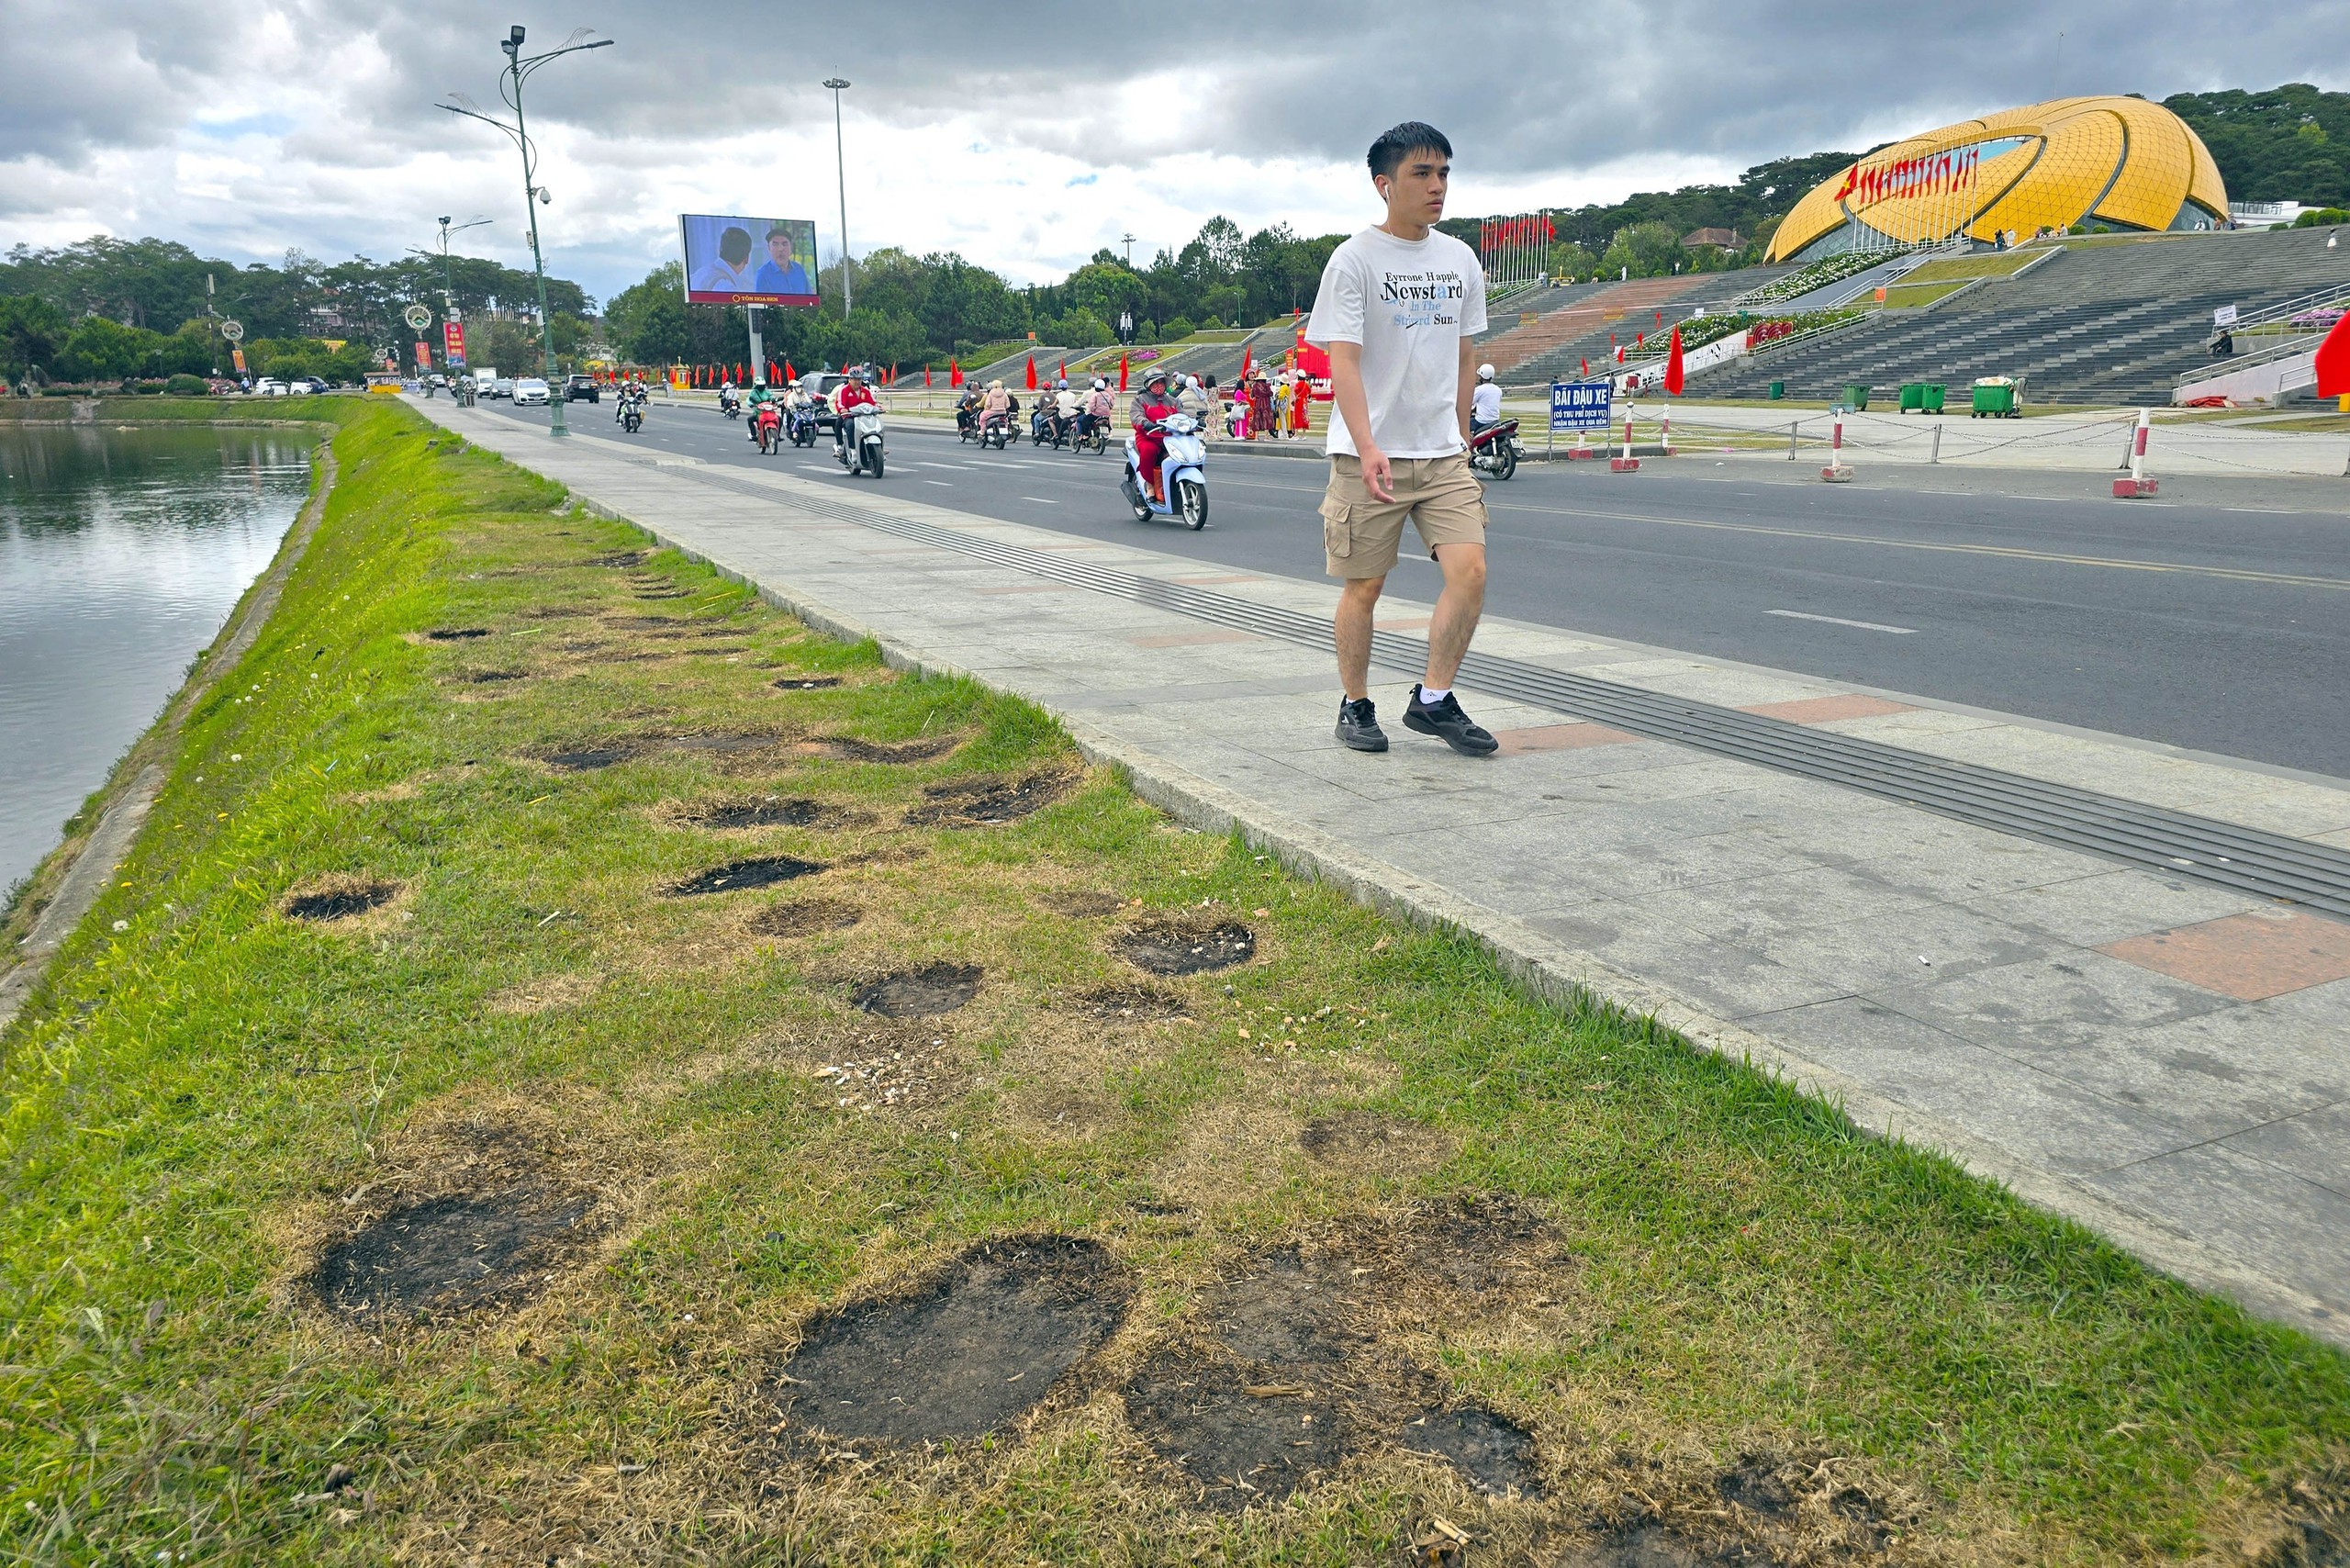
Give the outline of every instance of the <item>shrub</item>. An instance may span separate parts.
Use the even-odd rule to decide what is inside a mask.
[[[173,396],[204,396],[209,387],[204,378],[191,374],[182,373],[172,375],[163,385],[162,389]]]
[[[1190,319],[1179,315],[1160,326],[1160,336],[1163,341],[1173,342],[1189,336],[1196,330]]]

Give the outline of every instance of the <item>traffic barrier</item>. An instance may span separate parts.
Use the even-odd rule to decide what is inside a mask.
[[[1633,454],[1632,415],[1628,411],[1625,420],[1623,447],[1621,454],[1610,460],[1610,471],[1617,473],[1627,473],[1639,471],[1640,460]]]
[[[1843,436],[1843,422],[1840,417],[1833,424],[1830,463],[1820,471],[1823,480],[1830,482],[1848,482],[1852,478],[1854,471],[1842,458]]]
[[[2117,498],[2137,498],[2157,495],[2158,482],[2144,476],[2144,462],[2148,445],[2151,421],[2150,409],[2142,407],[2139,412],[2130,460],[2131,471],[2129,476],[2113,480],[2112,494]]]

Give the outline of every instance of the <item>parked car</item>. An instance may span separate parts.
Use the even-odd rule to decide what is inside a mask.
[[[514,378],[499,376],[492,382],[488,395],[493,398],[511,398],[517,384]]]
[[[565,401],[584,400],[593,403],[600,403],[600,386],[593,376],[579,373],[575,373],[566,377],[565,384]]]
[[[330,389],[330,384],[323,378],[316,375],[288,377],[285,387],[290,395],[309,395],[325,393]]]
[[[522,377],[511,382],[510,398],[516,406],[544,406],[550,401],[550,389],[546,381],[538,377]]]
[[[264,397],[280,397],[288,395],[288,385],[284,381],[270,377],[263,377],[255,382],[252,389],[253,395]]]

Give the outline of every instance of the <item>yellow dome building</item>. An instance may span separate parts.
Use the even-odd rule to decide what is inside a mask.
[[[1881,148],[1807,194],[1777,228],[1768,260],[1811,260],[1844,250],[1937,241],[1961,234],[1986,243],[2007,230],[2027,240],[2039,230],[2090,222],[2144,231],[2210,230],[2225,224],[2229,209],[2225,187],[2209,151],[2192,129],[2162,105],[2126,96],[2064,98],[1954,124]]]

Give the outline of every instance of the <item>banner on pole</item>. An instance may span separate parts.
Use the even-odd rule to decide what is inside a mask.
[[[1612,416],[1612,382],[1553,382],[1550,386],[1550,430],[1554,432],[1609,429]]]
[[[462,324],[454,320],[447,320],[443,327],[445,358],[452,370],[463,369],[466,362],[464,330]]]

